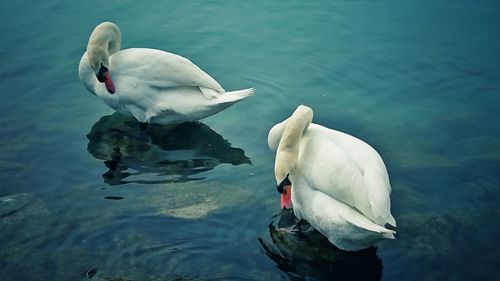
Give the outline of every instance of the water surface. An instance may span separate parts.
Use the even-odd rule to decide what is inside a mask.
[[[0,105],[0,196],[15,196],[0,218],[0,274],[3,280],[118,280],[321,280],[331,278],[358,280],[494,280],[499,273],[500,199],[500,94],[500,6],[494,1],[290,1],[283,3],[275,1],[85,1],[81,3],[54,1],[1,1],[0,89],[3,99]],[[271,126],[287,117],[301,103],[315,109],[314,122],[340,130],[365,140],[380,152],[387,165],[393,189],[392,209],[398,223],[397,240],[380,242],[377,247],[354,256],[328,249],[305,260],[296,257],[311,245],[285,236],[286,244],[278,256],[272,254],[274,229],[268,226],[280,209],[273,176],[274,156],[267,147],[267,133]],[[122,30],[122,47],[152,47],[186,56],[219,81],[228,90],[256,87],[256,95],[214,116],[175,131],[159,126],[141,136],[132,121],[119,116],[88,92],[78,81],[77,67],[93,27],[104,20],[115,22]],[[336,271],[318,260],[339,262],[352,271]]]

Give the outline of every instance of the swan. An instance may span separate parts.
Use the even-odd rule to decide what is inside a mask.
[[[79,68],[79,78],[86,88],[111,108],[122,113],[133,116],[142,124],[153,123],[164,124],[173,124],[198,120],[212,115],[253,94],[254,88],[246,89],[227,93],[218,82],[189,60],[181,56],[160,50],[145,48],[133,48],[120,50],[121,42],[121,32],[118,26],[110,22],[103,22],[95,27],[90,37],[87,48],[80,61]]]
[[[307,221],[333,244],[343,250],[354,251],[366,248],[383,239],[394,239],[395,231],[385,228],[386,223],[396,227],[396,222],[390,211],[390,197],[391,189],[386,168],[379,154],[369,145],[353,136],[312,123],[313,113],[311,108],[300,105],[288,119],[272,127],[268,136],[268,144],[271,150],[276,152],[275,165],[275,176],[278,190],[281,194],[281,207],[287,209],[292,203],[294,214],[298,219]]]

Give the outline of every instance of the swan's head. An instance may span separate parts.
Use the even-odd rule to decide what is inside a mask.
[[[87,56],[90,65],[95,74],[98,81],[105,84],[107,91],[112,95],[115,91],[115,87],[109,71],[109,56],[107,50],[101,46],[91,45],[90,42],[87,51]]]
[[[305,131],[309,126],[312,120],[313,112],[311,108],[301,105],[294,112],[288,119],[272,128],[268,137],[268,143],[271,149],[277,146],[276,152],[275,169],[275,177],[277,185],[277,189],[281,194],[281,208],[290,208],[291,202],[291,195],[292,183],[290,175],[294,174],[298,161],[300,142]]]
[[[289,209],[291,206],[291,194],[292,184],[289,178],[289,174],[284,175],[286,176],[279,175],[279,176],[275,174],[276,178],[277,186],[276,185],[277,190],[281,195],[281,208],[285,209]]]
[[[293,153],[287,152],[289,151],[278,150],[275,162],[275,173],[276,187],[277,191],[281,194],[281,209],[289,209],[291,206],[291,200],[292,184],[291,175],[295,174],[296,165],[297,159],[296,161],[297,156]]]

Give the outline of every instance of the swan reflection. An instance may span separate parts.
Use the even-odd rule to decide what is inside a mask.
[[[135,182],[136,183],[161,183],[182,182],[202,179],[202,177],[193,177],[198,173],[212,169],[222,163],[228,163],[234,165],[238,165],[251,162],[242,149],[232,147],[230,143],[206,125],[198,122],[186,123],[173,127],[151,124],[144,130],[140,130],[137,122],[134,118],[115,113],[103,117],[93,125],[92,130],[86,135],[89,141],[87,150],[96,158],[103,160],[105,165],[109,170],[102,175],[106,183],[113,185]]]
[[[269,236],[264,239],[258,238],[267,256],[271,258],[276,264],[278,268],[287,274],[291,280],[380,280],[382,276],[382,261],[377,257],[377,247],[371,247],[361,251],[353,252],[344,251],[337,248],[330,243],[327,238],[322,235],[308,224],[302,224],[300,233],[296,231],[296,219],[291,209],[287,209],[276,215],[273,221],[269,226]]]

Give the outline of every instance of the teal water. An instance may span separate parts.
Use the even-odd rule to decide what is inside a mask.
[[[500,5],[495,1],[400,1],[251,1],[85,1],[80,4],[60,1],[1,1],[0,88],[0,196],[14,196],[19,205],[0,214],[0,276],[6,280],[232,280],[495,280],[500,273],[500,220],[500,68]],[[377,148],[387,165],[393,189],[392,211],[398,222],[397,240],[382,242],[367,251],[352,255],[329,248],[321,241],[278,237],[271,222],[280,211],[273,173],[274,156],[267,147],[267,133],[271,126],[287,117],[301,103],[315,109],[314,122],[357,136]],[[93,27],[102,21],[114,21],[122,30],[122,47],[146,47],[162,49],[188,57],[230,90],[255,86],[256,95],[218,114],[174,132],[160,125],[152,130],[149,144],[136,137],[133,121],[116,115],[78,82],[77,67]],[[122,161],[113,161],[118,146]]]

